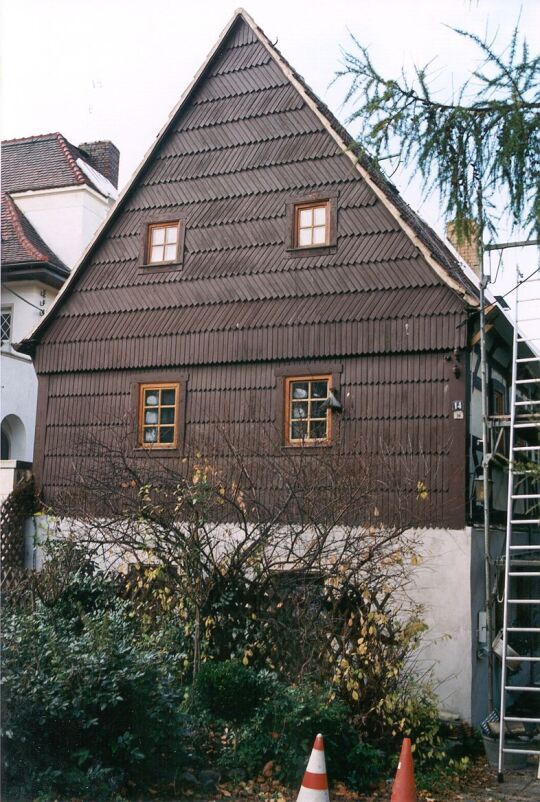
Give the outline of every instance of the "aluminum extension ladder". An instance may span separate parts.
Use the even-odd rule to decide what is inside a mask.
[[[516,315],[514,331],[510,416],[507,518],[504,569],[504,584],[498,775],[500,783],[504,780],[505,754],[516,753],[540,756],[540,744],[507,745],[507,724],[521,723],[526,727],[540,723],[540,677],[540,436],[533,433],[540,430],[540,333],[527,338],[519,326],[536,321],[540,327],[540,269],[525,281],[534,286],[533,297],[520,297],[525,282],[518,269],[516,296]],[[528,640],[527,654],[517,656],[508,643],[508,634],[523,632]],[[508,671],[521,666],[528,667],[529,676],[528,685],[513,685]],[[512,711],[512,704],[518,694],[524,694],[524,699],[538,700],[537,710]],[[531,585],[539,589],[528,594],[538,598],[523,598],[523,580],[532,580]],[[527,621],[515,621],[517,611],[526,609],[529,613]],[[516,625],[527,622],[527,626]]]

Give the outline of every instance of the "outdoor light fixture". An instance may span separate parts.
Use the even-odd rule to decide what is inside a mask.
[[[341,403],[338,399],[335,393],[336,391],[332,389],[329,389],[327,399],[324,401],[323,406],[325,409],[329,409],[337,412],[342,411],[343,408]]]

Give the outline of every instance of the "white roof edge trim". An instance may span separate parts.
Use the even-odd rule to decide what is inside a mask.
[[[67,186],[48,188],[36,190],[24,190],[8,193],[13,200],[44,196],[56,194],[62,194],[79,192],[87,192],[99,198],[103,202],[107,204],[110,199],[94,188],[86,183]]]
[[[432,255],[429,250],[402,217],[397,209],[383,191],[377,185],[366,170],[359,162],[357,158],[306,92],[305,89],[292,72],[290,67],[286,64],[250,15],[243,8],[238,11],[277,63],[286,77],[295,87],[309,107],[316,115],[362,176],[366,182],[399,224],[403,230],[422,254],[428,263],[441,279],[468,302],[472,306],[479,306],[478,300],[469,294],[447,271]]]
[[[245,9],[240,7],[234,13],[219,35],[217,41],[170,113],[166,122],[145,154],[94,235],[45,315],[24,340],[31,340],[45,324],[61,301],[65,293],[77,277],[88,256],[116,213],[124,199],[129,193],[151,157],[161,144],[173,120],[189,98],[199,79],[216,53],[238,17],[242,17],[305,101],[372,189],[442,280],[468,302],[472,306],[478,306],[478,301],[467,293],[462,286],[447,273],[446,269],[433,258],[430,252],[400,215],[395,207],[360,164],[346,144],[317,107],[259,27]]]

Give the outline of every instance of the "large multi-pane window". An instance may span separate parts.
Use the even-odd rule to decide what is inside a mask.
[[[331,438],[331,415],[327,404],[330,388],[330,375],[286,378],[285,383],[285,402],[286,406],[285,425],[286,442],[291,445],[314,444],[321,444],[328,443]]]
[[[179,383],[153,383],[140,385],[139,408],[139,446],[145,448],[177,448],[179,435],[179,423],[178,418],[180,387]]]

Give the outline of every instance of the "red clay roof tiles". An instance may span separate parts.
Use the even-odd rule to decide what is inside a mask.
[[[10,274],[10,267],[36,262],[47,263],[54,266],[67,277],[69,272],[67,268],[42,239],[8,194],[3,192],[2,199],[1,232],[2,251],[1,255],[2,267],[6,277]]]

